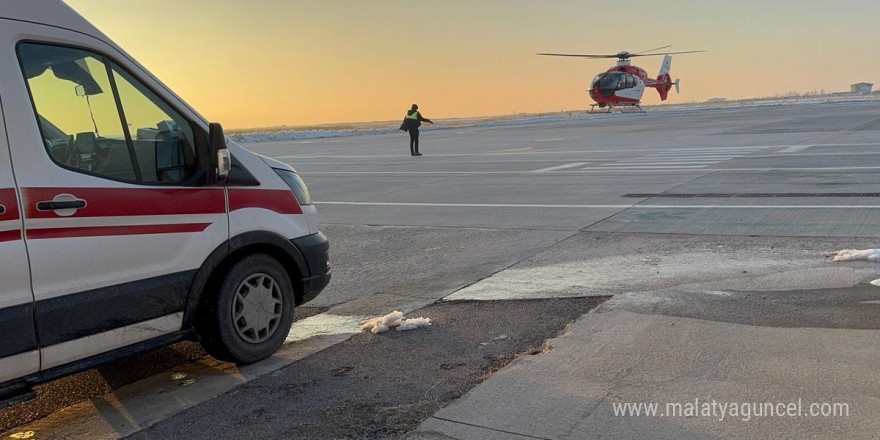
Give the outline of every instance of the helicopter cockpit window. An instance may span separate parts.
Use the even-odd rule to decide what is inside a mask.
[[[624,75],[623,73],[619,72],[609,72],[600,80],[599,85],[600,89],[606,90],[614,90],[620,88],[620,82]]]
[[[591,83],[591,89],[595,87],[601,80],[605,75],[605,73],[604,72],[596,75],[593,79]]]

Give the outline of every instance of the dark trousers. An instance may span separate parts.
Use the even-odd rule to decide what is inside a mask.
[[[419,147],[419,128],[412,128],[408,130],[410,137],[410,147],[411,155],[415,155],[419,153],[418,149]]]

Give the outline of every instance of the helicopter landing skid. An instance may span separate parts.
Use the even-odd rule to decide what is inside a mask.
[[[645,111],[640,107],[640,103],[633,104],[623,105],[618,105],[621,113],[645,113]],[[597,113],[601,114],[606,113],[611,113],[615,106],[611,105],[599,106],[599,104],[591,104],[591,108],[589,112],[591,114]],[[599,107],[600,109],[605,108],[605,110],[596,111],[596,107]]]
[[[599,113],[611,113],[612,107],[613,106],[609,106],[608,105],[606,110],[599,111],[595,111],[596,106],[597,107],[598,105],[600,109],[607,106],[599,106],[598,104],[591,104],[591,108],[589,112],[590,114]]]
[[[645,112],[640,106],[640,102],[635,104],[625,106],[621,106],[621,112],[624,113],[624,112],[629,113],[645,113]]]

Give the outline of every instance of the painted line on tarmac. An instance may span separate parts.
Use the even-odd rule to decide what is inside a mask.
[[[676,153],[677,154],[661,154],[650,154],[634,159],[629,159],[629,161],[634,161],[667,160],[679,159],[698,160],[711,160],[720,159],[727,160],[739,157],[745,157],[742,155],[730,155],[730,153],[725,153],[718,155],[696,155]]]
[[[630,161],[599,165],[602,167],[611,168],[613,167],[629,169],[630,168],[703,168],[709,165],[719,163],[719,161],[687,161],[665,162],[657,162],[653,161],[649,162],[642,162]]]
[[[836,157],[849,156],[875,156],[880,155],[880,151],[876,152],[864,152],[850,153],[844,152],[791,154],[757,154],[730,156],[695,156],[681,155],[681,156],[653,154],[642,156],[640,160],[646,161],[660,159],[676,159],[680,157],[688,159],[725,159],[744,158],[749,159],[805,157],[832,156]],[[557,163],[564,159],[559,158],[553,159],[543,159],[529,158],[500,160],[496,159],[490,160],[479,160],[462,158],[458,160],[431,160],[431,164],[464,164],[468,165],[481,164],[500,164],[504,163],[521,164],[532,164],[544,162]],[[343,166],[386,165],[398,165],[411,163],[411,160],[405,159],[391,162],[373,161],[347,162],[313,162],[295,161],[289,163],[298,167],[313,166],[331,166],[338,167]],[[638,159],[628,159],[630,163]],[[401,159],[399,155],[387,157],[395,157]],[[613,158],[600,160],[615,160]],[[454,157],[452,154],[447,157]],[[365,160],[368,157],[362,156]],[[371,158],[380,156],[371,156]]]
[[[516,175],[521,174],[525,175],[536,174],[531,171],[395,171],[389,170],[387,171],[305,171],[300,174],[307,176],[334,175],[380,175],[384,176],[393,175],[479,175],[483,174],[504,175]],[[660,173],[707,171],[715,173],[746,172],[775,172],[779,173],[788,172],[837,171],[879,171],[880,167],[876,166],[866,166],[864,167],[829,167],[769,168],[752,168],[690,169],[669,168],[665,167],[650,171]],[[638,168],[627,168],[619,166],[615,167],[578,169],[580,170],[560,170],[553,173],[592,174],[605,174],[622,171],[629,171],[638,170]]]
[[[304,341],[317,336],[338,335],[353,335],[361,332],[361,323],[373,318],[368,316],[344,316],[325,313],[321,313],[294,322],[284,344],[299,341]]]
[[[697,150],[704,152],[739,150],[756,150],[770,148],[778,148],[801,147],[806,146],[801,144],[782,144],[777,145],[731,146],[681,148],[645,148],[627,149],[623,147],[598,150],[552,151],[543,150],[539,151],[513,151],[501,152],[505,150],[490,151],[479,153],[431,153],[431,157],[485,156],[518,155],[581,154],[612,153],[619,153],[623,152],[632,153],[648,152],[655,153],[662,151],[680,151]],[[367,158],[398,157],[405,156],[405,154],[373,154],[351,155],[329,155],[314,153],[272,156],[277,160],[287,159],[332,158]],[[880,146],[880,143],[870,143],[832,144],[812,144],[808,147],[848,147],[871,146]],[[538,142],[541,140],[534,140],[529,142]]]
[[[880,205],[643,205],[639,204],[623,205],[575,204],[570,205],[556,204],[478,204],[456,203],[420,203],[398,202],[360,202],[338,201],[313,201],[318,205],[367,206],[421,207],[438,207],[443,208],[447,207],[464,208],[506,208],[525,209],[529,208],[548,209],[674,209],[697,210],[721,210],[744,209],[767,210],[779,210],[794,209],[799,210],[812,209],[835,210],[862,209],[880,209]]]
[[[588,162],[575,162],[556,166],[533,170],[530,172],[536,173],[547,172],[559,170],[569,168],[573,168],[583,166],[588,164]]]
[[[812,145],[802,145],[798,146],[792,146],[779,151],[777,152],[780,153],[792,153],[801,152],[808,149],[812,147]]]

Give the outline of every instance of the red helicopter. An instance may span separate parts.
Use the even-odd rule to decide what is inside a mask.
[[[596,106],[603,108],[607,107],[609,113],[614,106],[636,108],[641,112],[640,101],[646,87],[652,87],[658,90],[661,100],[666,100],[668,92],[674,86],[679,93],[679,80],[672,81],[669,73],[671,64],[671,54],[697,53],[706,51],[692,51],[657,53],[650,53],[672,46],[664,46],[658,48],[636,53],[622,51],[616,54],[590,55],[576,54],[539,53],[538,55],[551,56],[576,57],[593,59],[618,58],[617,64],[606,71],[598,74],[594,77],[588,91],[590,96],[595,102],[591,107],[591,114]],[[659,56],[664,55],[659,74],[656,79],[649,78],[647,73],[644,69],[631,65],[629,58],[645,56]]]

